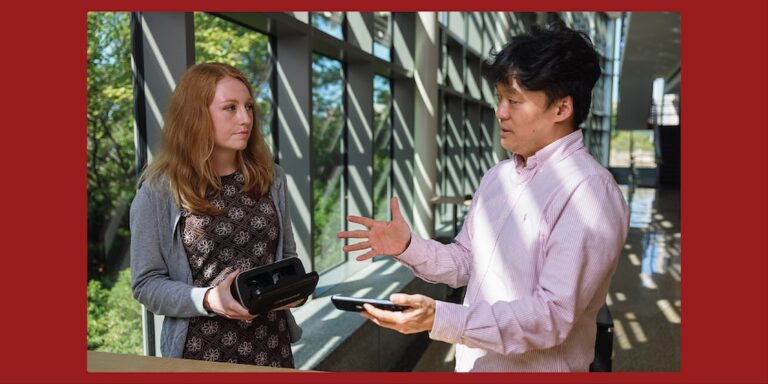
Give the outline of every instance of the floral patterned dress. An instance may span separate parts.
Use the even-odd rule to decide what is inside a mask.
[[[213,205],[224,210],[224,214],[217,216],[196,215],[185,211],[182,218],[183,241],[193,275],[193,284],[197,287],[215,286],[239,266],[241,271],[274,262],[279,232],[278,213],[268,193],[258,199],[241,192],[244,180],[242,173],[236,172],[221,178],[222,193],[210,201]],[[191,318],[183,354],[184,358],[202,360],[294,368],[287,317],[284,311],[271,311],[266,315],[258,316],[250,321],[228,319],[220,316]]]

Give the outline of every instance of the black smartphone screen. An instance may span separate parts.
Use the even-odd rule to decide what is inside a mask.
[[[367,303],[372,305],[377,308],[392,311],[402,311],[408,309],[409,307],[394,304],[388,300],[361,298],[350,297],[338,295],[333,295],[331,299],[336,308],[342,310],[360,312],[365,310],[363,304]]]

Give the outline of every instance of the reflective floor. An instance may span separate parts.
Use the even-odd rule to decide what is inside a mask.
[[[680,367],[681,278],[680,221],[680,190],[638,188],[631,194],[627,188],[622,187],[631,208],[630,231],[606,301],[614,317],[614,348],[613,371],[679,371]]]
[[[606,300],[614,319],[613,372],[672,372],[680,370],[680,339],[681,305],[680,283],[681,275],[680,226],[680,190],[644,188],[631,189],[626,186],[620,186],[631,208],[630,231]],[[453,371],[453,346],[440,342],[432,342],[415,366],[413,371]]]

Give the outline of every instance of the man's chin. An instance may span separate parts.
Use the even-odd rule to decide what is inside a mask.
[[[517,147],[513,144],[515,143],[506,143],[503,141],[501,141],[500,144],[503,149],[508,152],[516,153],[515,148]]]

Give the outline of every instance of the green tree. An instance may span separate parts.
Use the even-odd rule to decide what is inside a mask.
[[[118,274],[118,278],[114,285],[111,289],[105,288],[99,280],[90,280],[88,284],[88,349],[92,350],[119,353],[141,354],[143,346],[141,335],[141,307],[131,296],[130,269],[125,269]]]
[[[130,13],[104,13],[90,12],[87,17],[87,181],[88,237],[88,312],[87,317],[88,349],[128,353],[141,353],[141,307],[130,295],[130,272],[127,267],[130,234],[128,224],[128,208],[135,193],[136,169],[134,135],[132,74],[130,66]]]
[[[315,54],[312,65],[312,105],[313,123],[311,137],[313,155],[312,184],[314,204],[313,215],[313,251],[316,271],[321,272],[343,261],[343,256],[338,247],[338,241],[334,234],[341,230],[342,216],[341,198],[342,194],[343,170],[344,113],[343,106],[343,73],[342,62]]]
[[[126,13],[102,13],[90,12],[87,17],[88,34],[87,57],[87,194],[88,220],[88,277],[114,279],[120,267],[124,267],[127,256],[129,233],[127,222],[127,209],[135,193],[135,160],[132,75],[130,65],[130,15]]]

